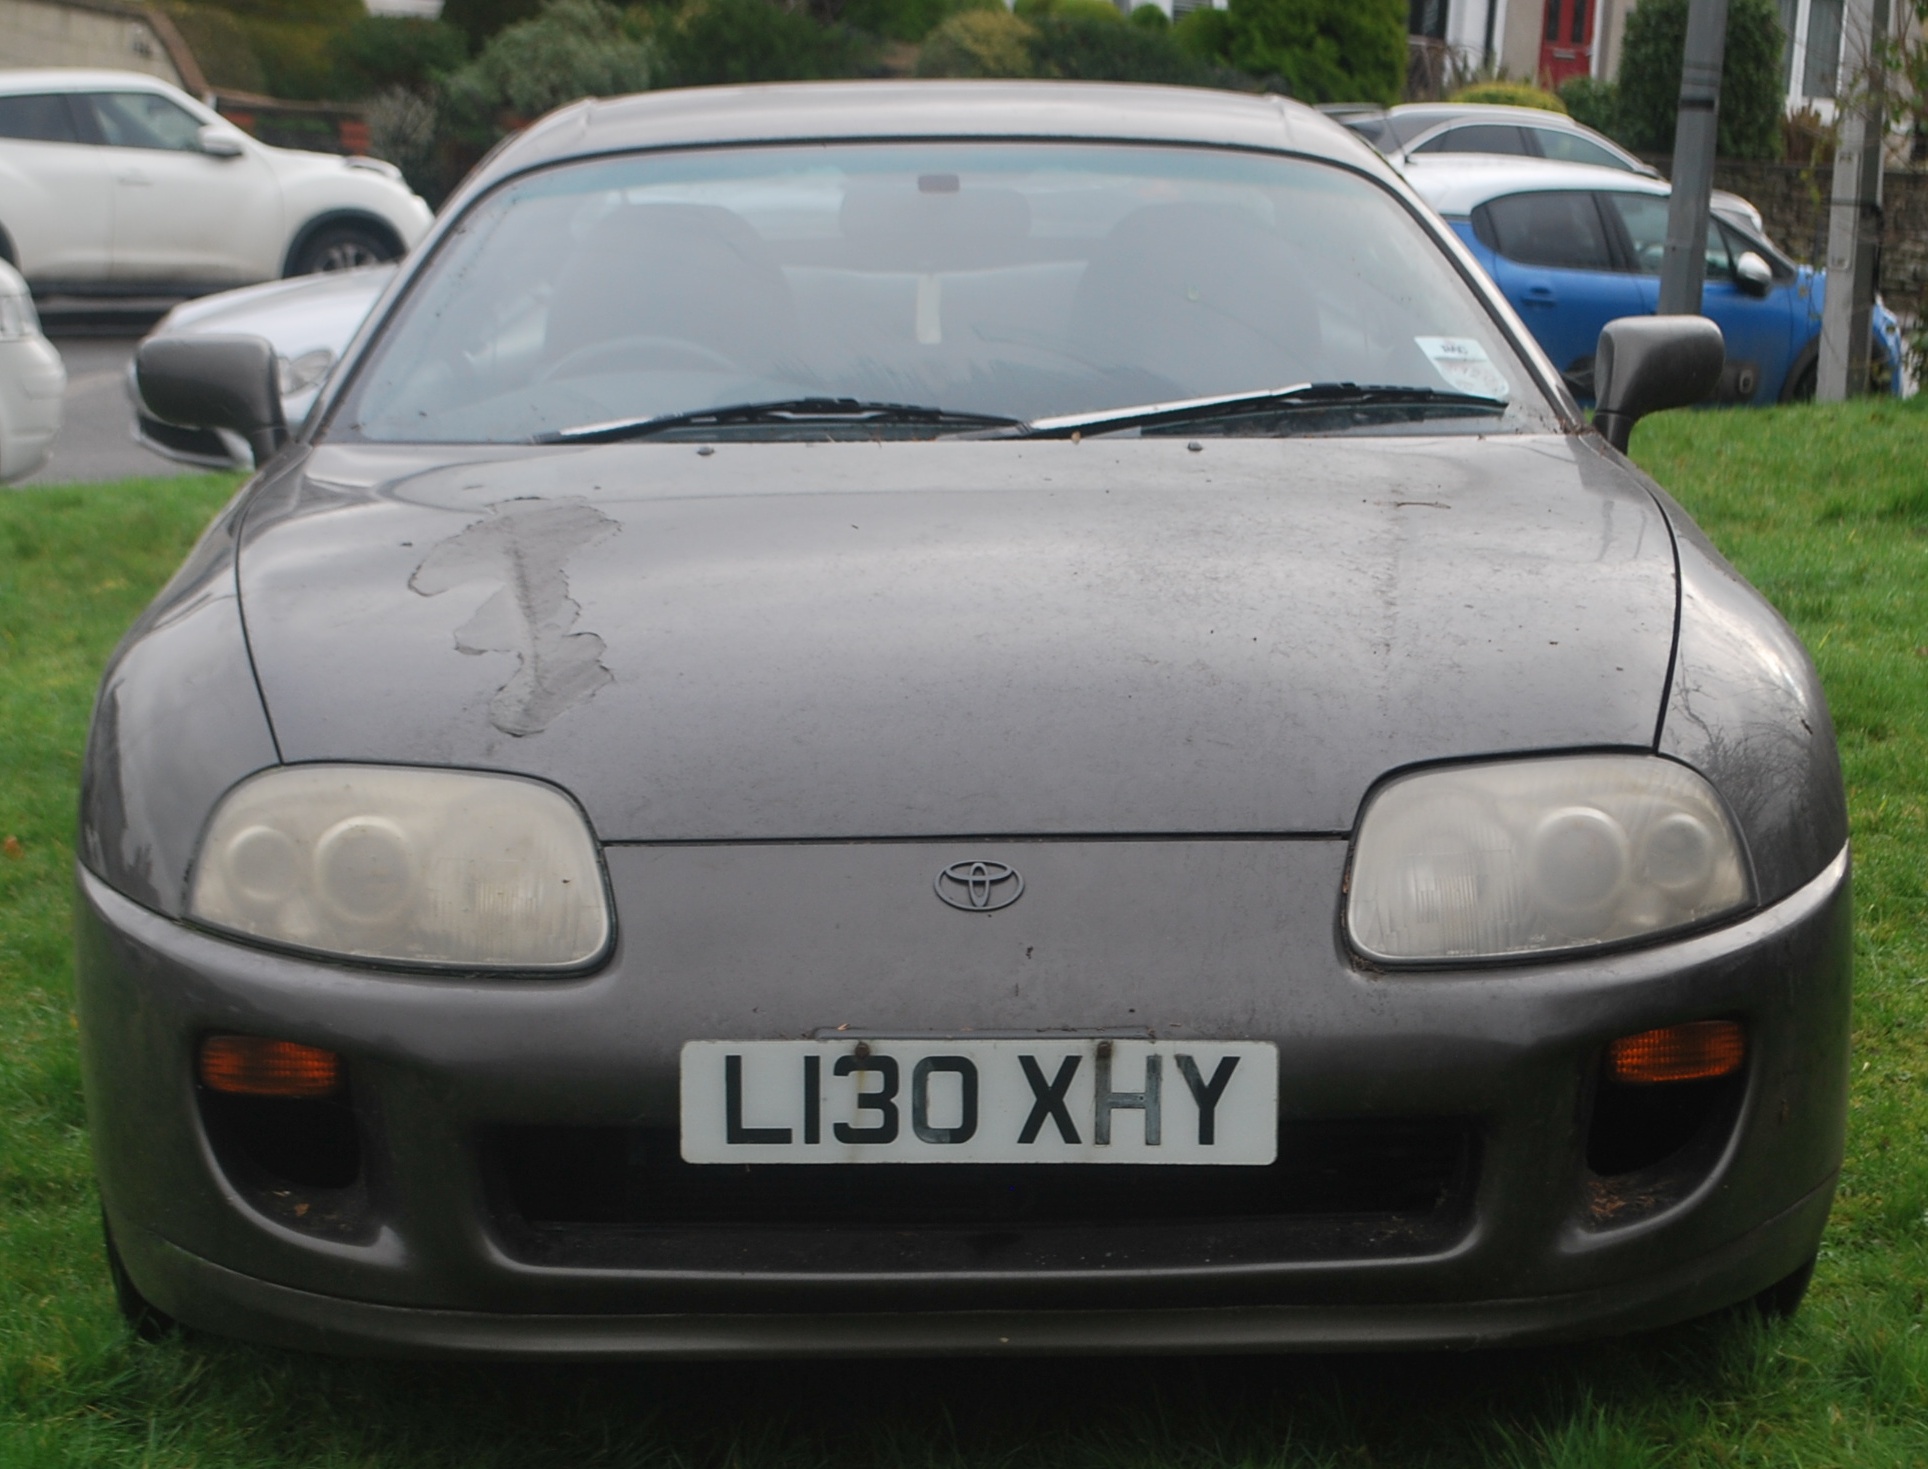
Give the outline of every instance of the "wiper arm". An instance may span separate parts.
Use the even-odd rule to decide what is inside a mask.
[[[1458,407],[1481,413],[1502,413],[1508,404],[1502,399],[1419,386],[1375,385],[1335,382],[1301,384],[1264,390],[1150,404],[1034,420],[1011,431],[1014,437],[1058,438],[1137,427],[1143,429],[1237,415],[1364,406],[1431,406]]]
[[[971,413],[928,406],[817,396],[725,406],[679,413],[575,426],[534,435],[533,443],[604,443],[645,438],[681,428],[769,425],[926,425],[959,430],[1022,427],[1020,421],[1009,417]]]

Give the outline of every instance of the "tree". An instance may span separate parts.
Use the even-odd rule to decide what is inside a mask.
[[[652,80],[652,51],[648,44],[630,32],[620,11],[603,0],[549,0],[537,17],[515,23],[497,34],[474,60],[447,78],[444,89],[448,108],[458,123],[472,129],[490,130],[504,112],[528,120],[581,97],[617,95],[646,89]]]
[[[1731,158],[1771,159],[1780,156],[1783,138],[1781,122],[1785,103],[1781,70],[1785,39],[1774,0],[1729,0],[1718,121],[1718,153]],[[1615,113],[1621,140],[1635,149],[1664,152],[1673,148],[1684,52],[1689,0],[1642,0],[1628,17],[1616,88]]]

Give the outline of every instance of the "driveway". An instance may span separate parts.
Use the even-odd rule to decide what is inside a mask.
[[[15,487],[118,479],[136,476],[168,476],[196,472],[192,468],[164,458],[139,445],[132,437],[132,416],[122,380],[139,339],[137,333],[124,336],[65,335],[52,328],[49,332],[64,361],[68,375],[63,426],[48,464]]]

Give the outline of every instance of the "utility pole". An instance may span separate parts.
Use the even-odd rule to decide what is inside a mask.
[[[1843,98],[1830,197],[1826,291],[1816,389],[1819,401],[1840,401],[1867,391],[1871,342],[1871,316],[1879,266],[1884,149],[1882,44],[1888,27],[1888,0],[1845,0],[1843,84],[1858,76],[1866,80],[1851,104]]]
[[[1724,56],[1727,0],[1690,0],[1677,116],[1672,185],[1658,305],[1658,315],[1699,315],[1701,310],[1710,199],[1717,140],[1718,110]]]

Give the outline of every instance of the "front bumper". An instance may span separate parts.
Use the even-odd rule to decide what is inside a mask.
[[[213,938],[139,908],[82,873],[78,963],[84,1061],[103,1198],[133,1280],[162,1310],[210,1331],[323,1350],[459,1355],[770,1355],[795,1352],[1237,1350],[1500,1343],[1653,1327],[1739,1301],[1788,1274],[1817,1247],[1842,1151],[1849,996],[1848,855],[1785,901],[1734,925],[1662,946],[1569,963],[1432,974],[1368,974],[1338,944],[1333,908],[1346,852],[1340,842],[1001,843],[1032,884],[1025,902],[994,916],[874,898],[979,851],[933,843],[610,849],[610,873],[623,933],[607,967],[580,980],[490,981],[399,976],[266,953]],[[776,1217],[711,1229],[605,1228],[596,1247],[533,1250],[504,1209],[486,1141],[499,1127],[674,1128],[677,1050],[685,1038],[788,1037],[845,1025],[886,1035],[936,1031],[1150,1030],[1278,1043],[1283,1121],[1453,1119],[1474,1141],[1450,1202],[1421,1229],[1198,1218],[1040,1230],[837,1226]],[[337,1229],[238,1178],[211,1141],[189,1069],[197,1040],[211,1031],[246,1031],[327,1046],[347,1056],[364,1159],[353,1219]],[[1587,1165],[1599,1052],[1615,1036],[1710,1015],[1741,1019],[1751,1039],[1748,1072],[1691,1165],[1601,1179]]]

